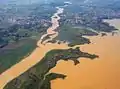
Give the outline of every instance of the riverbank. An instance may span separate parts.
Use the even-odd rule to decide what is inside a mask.
[[[112,33],[111,33],[106,36],[103,37],[99,36],[89,37],[91,41],[91,44],[82,45],[81,47],[80,47],[82,51],[87,52],[94,53],[100,56],[99,57],[97,60],[89,60],[85,58],[83,58],[80,60],[80,64],[76,66],[73,65],[72,61],[67,62],[61,61],[59,61],[56,67],[51,70],[51,72],[61,73],[67,75],[67,76],[64,80],[58,79],[51,82],[52,84],[52,89],[65,89],[63,88],[70,89],[106,89],[120,89],[120,84],[119,86],[120,78],[120,70],[119,72],[120,66],[120,46],[120,34],[118,33],[113,36],[112,37]],[[110,24],[114,26],[117,24]],[[117,23],[119,27],[120,23]]]
[[[104,20],[104,22],[106,22],[110,24],[111,26],[115,26],[116,28],[120,30],[120,19],[113,19],[109,20]]]
[[[31,55],[23,59],[22,60],[22,61],[13,66],[9,69],[1,74],[0,77],[0,89],[4,89],[2,88],[9,82],[23,73],[32,67],[39,62],[40,62],[40,60],[44,57],[47,52],[53,49],[66,49],[68,48],[67,44],[62,44],[60,45],[56,43],[54,44],[49,44],[49,43],[45,45],[41,44],[42,39],[44,36],[44,34],[42,38],[41,36],[41,39],[38,41],[37,46],[38,46],[31,54]],[[58,18],[54,18],[54,16],[52,16],[52,20],[51,21],[53,25],[49,28],[46,30],[50,31],[48,30],[54,31],[56,27],[57,28],[59,26],[59,22],[57,21],[61,18],[58,16]],[[58,15],[62,13],[61,10],[61,8],[58,8],[56,14],[53,15]],[[50,32],[46,33],[49,34],[49,33]]]
[[[78,65],[80,63],[78,59],[79,58],[83,57],[86,58],[90,58],[92,60],[98,57],[97,55],[96,57],[96,55],[83,52],[79,49],[79,47],[74,48],[76,49],[71,48],[67,49],[56,49],[52,50],[47,53],[46,54],[42,59],[41,61],[31,68],[21,75],[10,82],[3,88],[6,89],[15,89],[19,88],[26,89],[32,88],[30,89],[35,89],[39,87],[39,89],[51,89],[51,85],[50,81],[53,80],[57,79],[58,78],[64,79],[66,76],[67,75],[56,73],[49,73],[50,70],[56,66],[57,62],[59,62],[61,60],[67,61],[70,60],[74,62],[74,65]]]
[[[64,78],[65,76],[66,75],[51,73],[52,74],[47,74],[51,68],[55,67],[57,62],[62,59],[66,61],[71,60],[73,61],[75,65],[79,64],[79,60],[78,62],[77,58],[84,57],[88,58],[93,59],[97,57],[99,57],[98,56],[87,53],[87,52],[85,53],[81,51],[80,50],[80,49],[75,47],[73,48],[68,47],[68,44],[63,42],[62,44],[62,41],[59,45],[59,43],[47,43],[47,41],[49,41],[56,37],[58,34],[58,32],[54,31],[59,27],[59,23],[58,20],[60,20],[59,14],[63,13],[63,9],[58,7],[57,6],[58,11],[52,16],[52,26],[47,30],[47,34],[43,35],[39,41],[38,40],[37,46],[38,46],[34,52],[28,57],[24,60],[13,67],[5,73],[6,75],[3,74],[3,80],[0,84],[2,84],[2,85],[1,89],[16,89],[16,87],[20,87],[21,88],[26,89],[26,87],[30,87],[30,86],[34,88],[36,87],[40,87],[41,89],[45,89],[51,88],[51,85],[48,76],[52,76],[50,78],[56,79],[57,77]],[[44,41],[42,40],[49,35],[51,36]],[[24,66],[24,68],[19,68],[20,66]],[[8,76],[7,74],[11,75],[13,76]],[[5,77],[9,77],[7,78],[5,80]],[[20,70],[15,70],[18,69]],[[24,85],[27,84],[29,85]],[[14,77],[13,75],[14,73]],[[46,87],[47,85],[47,88]]]
[[[37,45],[36,46],[37,40],[29,38],[28,39],[24,39],[19,41],[20,42],[12,43],[1,49],[0,50],[0,74],[11,67],[12,66],[21,61],[21,59],[22,59],[30,55],[36,47]]]
[[[66,51],[65,52],[65,55],[63,51],[62,55],[63,53],[65,57],[66,59],[66,55],[67,55],[67,59],[64,60],[67,60],[68,62],[68,59],[72,58],[71,60],[73,60],[75,56],[76,52],[79,54],[76,50],[72,50],[72,48],[70,51],[66,52],[69,48],[67,43],[48,43],[48,41],[50,41],[58,35],[58,32],[54,31],[59,27],[59,22],[60,18],[59,15],[62,14],[64,9],[62,8],[57,7],[57,11],[52,17],[52,25],[51,27],[47,29],[47,34],[43,35],[39,41],[38,40],[37,46],[38,46],[30,56],[26,58],[22,61],[11,68],[7,71],[3,73],[0,77],[0,89],[16,89],[16,87],[22,87],[22,89],[26,89],[26,85],[25,87],[24,84],[27,84],[27,88],[31,87],[29,85],[37,87],[39,85],[38,82],[40,85],[44,85],[44,80],[41,83],[41,76],[43,80],[46,79],[46,70],[44,71],[43,72],[44,67],[46,68],[46,63],[51,64],[55,62],[53,60],[49,60],[49,57],[51,57],[53,55],[55,58],[55,61],[57,56],[62,56],[59,54],[59,55],[55,53],[55,54],[50,53],[49,56],[48,55],[46,58],[47,53],[51,52],[52,49],[52,52],[56,50],[56,49],[59,50],[60,48],[60,52],[62,50]],[[85,49],[82,48],[82,45],[81,48],[83,52],[84,50],[87,54],[89,51],[86,46],[85,44]],[[46,86],[43,86],[48,88],[43,88],[39,87],[42,89],[48,89],[49,86],[45,85]],[[81,52],[83,54],[76,57],[83,57],[85,56],[81,56],[85,53]],[[49,66],[51,66],[51,65],[47,65],[47,71],[48,73]],[[48,38],[43,41],[44,38],[46,38],[46,36],[50,36]],[[42,59],[46,59],[48,60],[47,62],[43,62],[44,60]],[[21,77],[23,74],[25,78],[21,79]],[[19,78],[21,83],[22,80],[22,86],[19,82]],[[36,65],[37,63],[41,63],[41,65]],[[62,65],[62,69],[67,69],[64,67]],[[16,86],[16,83],[20,84],[19,86]],[[94,48],[95,47],[89,47],[93,50]],[[103,39],[105,37],[100,37],[100,39]],[[39,68],[33,67],[35,66],[39,66]],[[37,76],[37,74],[36,69],[39,72]],[[47,84],[50,85],[50,82],[47,82]],[[96,51],[95,54],[100,53]],[[67,77],[63,75],[62,78]],[[70,52],[74,53],[75,54],[70,54]],[[72,56],[74,57],[69,57],[68,55]],[[30,71],[26,72],[26,71],[30,69]],[[94,42],[96,43],[98,39]],[[72,69],[70,66],[67,70],[70,68]],[[6,85],[8,87],[3,87]],[[31,71],[31,67],[33,68]],[[75,78],[73,79],[77,79],[79,78]],[[15,86],[13,86],[14,84],[15,82]],[[56,52],[60,53],[58,51]],[[54,58],[50,58],[52,59],[54,59]],[[42,72],[40,70],[41,68]],[[67,79],[69,77],[68,75]],[[81,45],[76,45],[79,46]],[[95,48],[96,49],[97,49],[97,47]],[[64,59],[63,57],[60,58],[62,58]],[[77,63],[78,65],[78,60]],[[55,65],[54,67],[56,68]],[[29,81],[31,82],[26,82]],[[74,80],[74,82],[73,85],[75,82]],[[92,39],[91,37],[90,39]],[[93,39],[92,41],[94,41]],[[100,49],[102,49],[101,47]],[[51,74],[53,74],[52,72]],[[17,80],[18,82],[16,82]],[[45,84],[46,82],[45,80]],[[36,84],[37,86],[35,86]],[[80,66],[79,67],[80,69]],[[27,83],[24,83],[25,82]]]

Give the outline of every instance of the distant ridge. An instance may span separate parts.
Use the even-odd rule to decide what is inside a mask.
[[[0,4],[6,4],[4,5],[12,4],[23,5],[36,3],[40,2],[40,3],[45,1],[43,0],[0,0]]]

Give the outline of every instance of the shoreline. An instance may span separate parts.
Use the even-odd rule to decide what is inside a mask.
[[[44,57],[47,52],[53,49],[65,49],[69,48],[67,44],[64,43],[59,45],[60,44],[54,43],[55,44],[46,43],[56,37],[58,34],[59,33],[54,30],[59,27],[59,21],[60,19],[59,14],[63,13],[63,9],[57,8],[58,9],[56,13],[51,17],[52,19],[51,18],[52,25],[49,29],[48,27],[47,34],[43,35],[39,41],[38,40],[37,46],[38,46],[33,52],[31,55],[24,59],[19,63],[18,63],[11,68],[4,72],[0,75],[0,89],[3,89],[4,86],[13,79],[17,77],[26,71],[33,66],[39,62],[40,62],[40,60]],[[50,38],[50,39],[45,40],[42,45],[41,43],[42,39],[48,35],[50,35],[50,34],[54,34],[55,35],[51,35]],[[24,68],[21,68],[21,66],[24,66]],[[17,70],[18,69],[20,70]]]
[[[119,49],[120,41],[120,34],[118,30],[118,33],[113,36],[112,35],[111,33],[106,36],[102,37],[100,35],[98,36],[87,37],[91,40],[91,44],[89,44],[81,45],[80,47],[82,51],[91,53],[99,55],[99,58],[96,60],[89,60],[85,58],[80,59],[80,63],[78,66],[74,66],[73,63],[74,62],[68,61],[69,62],[59,61],[57,65],[57,66],[50,71],[51,72],[61,73],[67,75],[67,78],[63,79],[65,80],[59,79],[58,79],[51,81],[52,87],[52,89],[62,89],[65,87],[68,89],[80,89],[78,88],[85,89],[119,89],[120,87],[119,83],[120,79],[120,70],[119,72],[120,65],[119,67],[120,59],[119,61],[120,55],[120,47]],[[79,81],[78,83],[75,81]],[[113,26],[115,26],[114,24]]]
[[[4,72],[0,75],[0,89],[3,89],[5,85],[9,82],[23,73],[33,66],[39,62],[40,62],[40,60],[44,57],[47,52],[53,49],[59,49],[57,48],[61,49],[65,49],[68,48],[66,44],[64,44],[58,45],[57,43],[53,44],[47,44],[45,45],[41,44],[42,36],[41,39],[38,41],[37,46],[38,46],[32,53],[32,54],[27,57],[23,59],[22,60],[22,61],[16,64],[9,69]],[[49,34],[49,31],[53,31],[54,33],[55,27],[56,29],[59,25],[59,22],[58,21],[60,18],[58,15],[62,13],[60,8],[59,8],[56,13],[57,14],[53,14],[58,16],[58,18],[55,18],[52,16],[53,19],[51,19],[52,25],[51,27],[46,30],[48,31],[47,34]],[[43,36],[44,38],[44,35]],[[24,68],[21,68],[22,67]]]

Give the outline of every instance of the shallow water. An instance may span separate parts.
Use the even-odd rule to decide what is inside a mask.
[[[93,53],[99,55],[99,58],[94,60],[85,59],[85,58],[80,59],[80,64],[76,66],[74,66],[72,61],[66,62],[62,61],[58,62],[57,66],[51,70],[51,72],[55,72],[60,73],[67,75],[67,77],[65,80],[59,79],[52,81],[51,80],[52,85],[52,89],[120,89],[120,34],[115,34],[117,35],[113,36],[110,34],[108,36],[102,37],[99,36],[95,37],[90,37],[90,39],[92,42],[93,43],[81,46],[81,50],[86,52]],[[116,24],[114,25],[113,23],[114,27]]]

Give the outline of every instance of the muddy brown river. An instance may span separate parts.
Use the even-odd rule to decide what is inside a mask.
[[[93,42],[90,44],[81,46],[81,50],[86,52],[93,53],[99,55],[99,58],[95,60],[91,60],[83,58],[81,59],[80,60],[81,63],[79,65],[75,66],[74,66],[72,61],[67,62],[61,61],[59,61],[56,67],[51,70],[51,72],[61,73],[67,75],[67,77],[65,80],[59,79],[52,81],[51,80],[52,85],[52,89],[120,89],[120,36],[119,32],[113,36],[110,34],[107,36],[102,37],[98,36],[94,37],[90,37],[90,40]],[[110,24],[116,26],[118,29],[120,25],[120,20],[116,20],[116,19],[114,20],[107,20]]]
[[[0,75],[0,89],[3,89],[5,85],[9,82],[23,73],[36,64],[43,58],[48,51],[55,49],[66,49],[70,48],[66,45],[68,44],[63,44],[62,42],[60,46],[58,43],[51,44],[51,43],[46,43],[46,42],[53,39],[55,37],[58,35],[58,32],[54,31],[55,30],[59,27],[59,18],[60,20],[59,14],[63,13],[64,8],[63,10],[63,8],[55,7],[57,8],[57,12],[51,17],[51,20],[52,26],[47,29],[47,34],[43,35],[40,39],[37,44],[38,47],[33,51],[31,55],[23,59],[22,60],[22,61],[13,66],[4,72]],[[45,42],[46,44],[45,45],[41,43],[41,42],[45,36],[50,35],[48,34],[53,34],[55,35],[51,35],[49,40],[48,38],[47,41],[45,41]]]
[[[51,72],[53,72],[62,73],[67,75],[67,78],[64,80],[56,79],[58,80],[51,81],[52,85],[52,89],[120,89],[120,65],[120,35],[118,34],[114,36],[111,36],[111,35],[104,37],[98,37],[100,36],[94,37],[90,37],[92,44],[86,45],[81,46],[81,50],[87,52],[94,53],[100,56],[100,58],[95,60],[91,60],[85,59],[84,58],[79,61],[81,61],[80,65],[74,66],[72,61],[65,62],[63,61],[59,61],[56,67],[51,70]],[[32,54],[24,59],[20,62],[15,65],[0,75],[0,89],[3,89],[4,86],[13,79],[17,77],[36,64],[44,57],[47,52],[53,49],[68,49],[69,47],[64,43],[59,44],[57,43],[53,44],[47,43],[46,42],[52,39],[58,35],[59,33],[55,31],[59,25],[59,24],[58,20],[60,19],[59,14],[63,13],[63,9],[58,7],[56,8],[58,9],[57,12],[52,16],[51,23],[52,21],[52,26],[47,30],[47,34],[43,35],[40,40],[39,40],[37,45],[38,47],[34,50]],[[45,44],[46,45],[41,44],[42,39],[49,34],[54,34],[49,39],[44,42]]]

